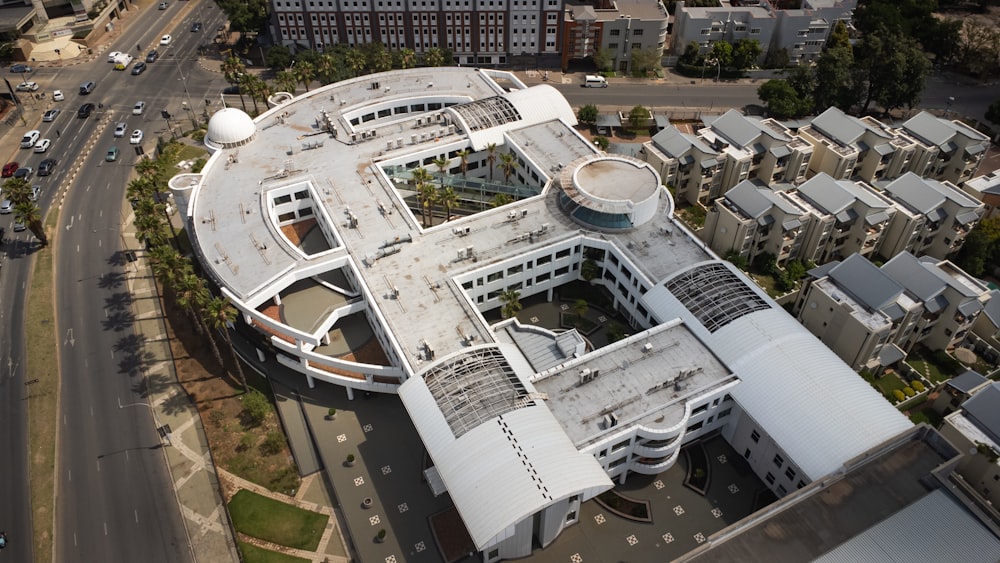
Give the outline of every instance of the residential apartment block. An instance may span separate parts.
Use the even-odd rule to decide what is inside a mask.
[[[902,124],[899,131],[917,142],[913,159],[908,169],[924,177],[950,182],[959,186],[973,177],[989,148],[990,142],[988,137],[959,121],[939,118],[927,112],[921,112]]]
[[[762,52],[759,62],[763,62],[769,50],[786,49],[790,60],[794,64],[816,60],[838,20],[850,21],[856,4],[854,0],[841,1],[807,0],[803,2],[802,9],[788,10],[775,10],[767,0],[759,0],[738,5],[726,2],[717,7],[685,7],[682,1],[676,3],[673,48],[673,52],[680,56],[691,42],[697,43],[702,53],[710,51],[713,43],[720,41],[734,43],[742,39],[756,40],[761,44]]]
[[[924,178],[910,172],[886,185],[883,194],[895,202],[896,212],[887,226],[878,254],[888,258],[906,250],[918,255],[927,255],[942,259],[954,255],[961,247],[966,237],[979,221],[985,209],[982,203],[966,195],[950,182]]]
[[[450,50],[459,64],[478,65],[508,64],[511,54],[556,55],[559,51],[559,27],[563,12],[560,0],[271,0],[275,39],[282,44],[297,48],[321,49],[326,46],[337,44],[358,45],[381,41],[390,50],[409,48],[421,55],[431,48]]]
[[[647,0],[612,0],[589,1],[566,0],[562,21],[561,65],[564,70],[568,68],[570,61],[579,60],[594,56],[598,51],[604,50],[612,59],[612,68],[616,71],[627,74],[632,70],[632,55],[634,50],[652,50],[661,55],[666,43],[670,17],[663,4]]]
[[[844,260],[829,263],[810,271],[793,310],[800,322],[855,370],[866,369],[877,372],[903,358],[918,342],[933,350],[949,349],[963,342],[973,324],[990,299],[989,288],[950,262],[924,257],[919,259],[904,251],[879,268],[857,253]]]
[[[952,442],[959,451],[968,452],[959,463],[956,471],[963,479],[961,486],[969,488],[988,501],[990,508],[1000,505],[1000,463],[997,458],[1000,454],[1000,383],[993,382],[975,393],[961,405],[960,409],[945,417],[940,429],[941,434]]]
[[[1000,169],[995,171],[973,178],[965,182],[961,187],[963,191],[975,199],[983,203],[984,207],[983,219],[1000,216]]]
[[[768,185],[782,183],[799,183],[805,180],[813,150],[810,144],[776,120],[747,117],[735,110],[729,110],[723,115],[709,119],[693,134],[686,134],[669,124],[644,144],[638,155],[656,168],[666,183],[674,187],[677,198],[690,204],[708,204],[744,180],[758,180]]]

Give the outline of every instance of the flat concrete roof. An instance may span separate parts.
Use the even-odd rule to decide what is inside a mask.
[[[533,383],[537,391],[549,395],[545,403],[579,450],[611,433],[635,424],[654,429],[667,429],[682,423],[689,400],[727,383],[735,383],[738,379],[682,322],[669,322],[604,348],[597,353],[543,372]],[[612,413],[617,419],[616,426],[607,426],[603,416]]]
[[[597,198],[605,200],[621,200],[640,201],[645,200],[653,196],[659,188],[659,182],[654,171],[646,166],[640,167],[633,163],[624,160],[614,159],[602,159],[586,163],[580,168],[576,176],[577,188]]]

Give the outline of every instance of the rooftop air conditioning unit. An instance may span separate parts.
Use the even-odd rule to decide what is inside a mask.
[[[643,347],[643,352],[645,353],[649,353],[651,352],[653,347],[652,344],[647,342]]]

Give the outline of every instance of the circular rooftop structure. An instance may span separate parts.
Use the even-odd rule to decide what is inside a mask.
[[[560,178],[562,193],[559,200],[562,206],[576,222],[598,230],[615,231],[633,228],[650,220],[656,214],[662,189],[659,175],[650,165],[638,159],[622,155],[590,155],[578,159],[563,169]]]
[[[256,137],[256,127],[251,116],[236,108],[227,107],[215,113],[210,119],[205,140],[206,144],[214,147],[225,148],[235,147],[247,144]]]

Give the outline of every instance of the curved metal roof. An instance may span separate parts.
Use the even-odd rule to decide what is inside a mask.
[[[578,123],[572,108],[563,96],[554,88],[548,85],[537,85],[530,88],[512,91],[496,97],[450,107],[446,109],[460,125],[461,129],[466,132],[474,150],[482,150],[492,143],[498,146],[504,144],[504,133],[509,130],[522,128],[557,119],[572,127]]]

